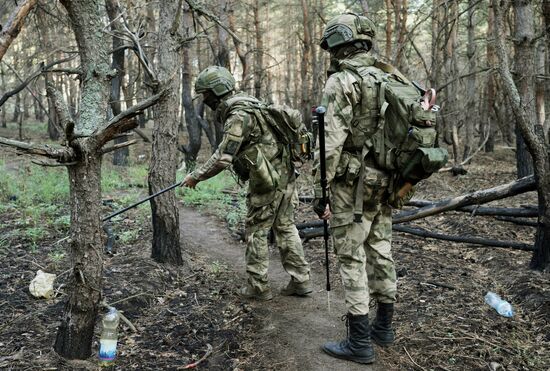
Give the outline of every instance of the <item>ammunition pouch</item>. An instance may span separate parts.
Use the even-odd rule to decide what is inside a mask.
[[[442,148],[417,148],[409,158],[408,162],[404,166],[400,173],[401,178],[414,184],[415,184],[419,181],[427,178],[435,172],[442,168],[447,162],[448,158],[448,154],[446,150]]]

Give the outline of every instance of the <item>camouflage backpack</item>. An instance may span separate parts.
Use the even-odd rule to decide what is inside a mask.
[[[230,98],[225,102],[226,107],[226,112],[230,112],[233,106],[237,103],[246,103],[250,112],[267,123],[274,132],[278,140],[287,150],[290,157],[291,161],[304,162],[312,158],[312,147],[313,135],[307,129],[303,123],[301,113],[297,110],[284,105],[267,105],[252,97],[236,95]]]
[[[435,90],[424,90],[410,82],[398,70],[387,64],[376,61],[373,66],[364,67],[342,61],[340,68],[347,69],[360,76],[362,81],[367,76],[376,81],[378,102],[368,102],[368,98],[363,100],[362,114],[372,110],[374,105],[378,114],[376,128],[367,145],[369,152],[373,154],[375,161],[380,168],[388,170],[396,175],[398,183],[408,183],[415,184],[419,181],[428,177],[446,164],[448,157],[447,150],[436,145],[437,134],[435,116],[439,107],[435,105]],[[362,83],[363,97],[372,96],[372,92],[365,91],[373,88]]]

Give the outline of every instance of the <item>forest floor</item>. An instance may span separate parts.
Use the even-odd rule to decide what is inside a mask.
[[[305,257],[311,264],[314,293],[309,298],[285,297],[277,293],[290,279],[281,266],[276,248],[270,247],[270,282],[276,295],[269,303],[244,300],[234,293],[244,282],[244,243],[238,238],[242,223],[227,223],[213,207],[194,208],[182,204],[180,211],[181,237],[187,263],[183,268],[157,264],[150,257],[151,230],[147,206],[130,212],[112,223],[118,237],[113,254],[105,254],[103,295],[105,302],[122,311],[136,329],[121,323],[118,356],[114,370],[178,370],[208,354],[196,369],[216,370],[550,370],[550,273],[533,271],[528,268],[532,253],[420,238],[394,232],[393,252],[398,274],[398,300],[395,313],[396,343],[388,348],[376,347],[377,361],[370,367],[330,358],[319,349],[325,341],[341,339],[347,333],[340,319],[345,312],[342,288],[332,253],[330,307],[325,290],[324,254],[322,238],[304,242]],[[0,274],[0,369],[17,370],[98,369],[96,355],[85,361],[67,361],[58,358],[52,348],[66,295],[65,288],[70,270],[69,254],[64,250],[67,235],[66,205],[51,211],[50,217],[36,221],[33,212],[18,207],[14,191],[0,181],[0,258],[3,262]],[[466,175],[455,177],[447,173],[435,175],[420,186],[415,198],[439,200],[514,180],[513,151],[499,148],[495,153],[476,156]],[[529,243],[533,241],[534,229],[467,213],[451,212],[410,223],[424,228],[449,234],[478,236]],[[28,285],[38,269],[57,274],[55,298],[37,299],[29,294]],[[512,303],[516,313],[513,318],[502,318],[482,300],[487,291],[495,291]],[[0,148],[2,171],[32,176],[28,161]],[[515,207],[536,203],[536,194],[530,193],[491,203],[498,206]],[[130,190],[118,188],[106,192],[106,197],[116,197],[130,192],[142,196],[146,191],[142,184],[134,184]],[[300,204],[296,222],[315,220],[308,204]],[[226,213],[242,200],[242,191],[237,187],[226,191],[234,199]],[[307,177],[302,177],[300,193],[308,193]],[[104,213],[123,205],[105,203]],[[97,353],[97,336],[92,349]]]

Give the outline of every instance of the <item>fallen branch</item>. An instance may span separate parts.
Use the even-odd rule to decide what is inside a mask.
[[[507,216],[496,216],[495,218],[498,220],[509,222],[519,225],[529,226],[532,227],[536,227],[538,226],[538,222],[533,221],[525,219],[523,219]]]
[[[410,221],[441,213],[445,211],[454,210],[458,208],[475,204],[481,204],[492,201],[513,196],[519,194],[535,190],[536,188],[536,183],[533,176],[528,176],[507,184],[501,185],[488,189],[482,190],[441,201],[435,203],[421,208],[417,210],[403,212],[396,214],[393,218],[393,223],[396,224]]]
[[[454,236],[432,232],[422,229],[399,225],[392,225],[392,230],[407,233],[426,238],[432,238],[456,242],[466,243],[494,247],[507,248],[527,251],[531,251],[535,250],[534,246],[527,244],[515,242],[503,241],[475,237],[459,236]]]
[[[395,231],[416,235],[421,237],[438,239],[456,242],[474,244],[495,247],[507,248],[530,251],[534,250],[534,247],[530,245],[521,243],[495,240],[476,237],[455,236],[427,231],[423,229],[399,225],[393,225],[392,228]],[[323,236],[322,221],[311,222],[312,225],[318,225],[320,226],[310,227],[299,230],[299,236],[306,240]]]
[[[197,366],[202,362],[208,357],[210,356],[213,350],[213,347],[209,344],[207,344],[207,350],[205,354],[197,361],[177,369],[189,369],[193,368]]]
[[[459,207],[453,211],[460,211],[465,212],[472,213],[472,215],[491,216],[498,216],[521,217],[538,217],[538,208],[534,207],[522,208],[511,208],[489,207],[482,207],[478,205],[474,205],[470,206]],[[412,199],[406,204],[409,206],[422,207],[431,206],[436,203],[426,200]]]

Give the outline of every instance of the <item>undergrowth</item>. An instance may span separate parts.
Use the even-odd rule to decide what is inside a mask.
[[[199,183],[194,190],[186,188],[178,190],[184,205],[198,207],[214,214],[222,218],[227,222],[230,229],[234,230],[238,230],[240,224],[244,221],[246,214],[246,187],[238,183],[232,174],[228,170],[223,172],[208,180]]]

